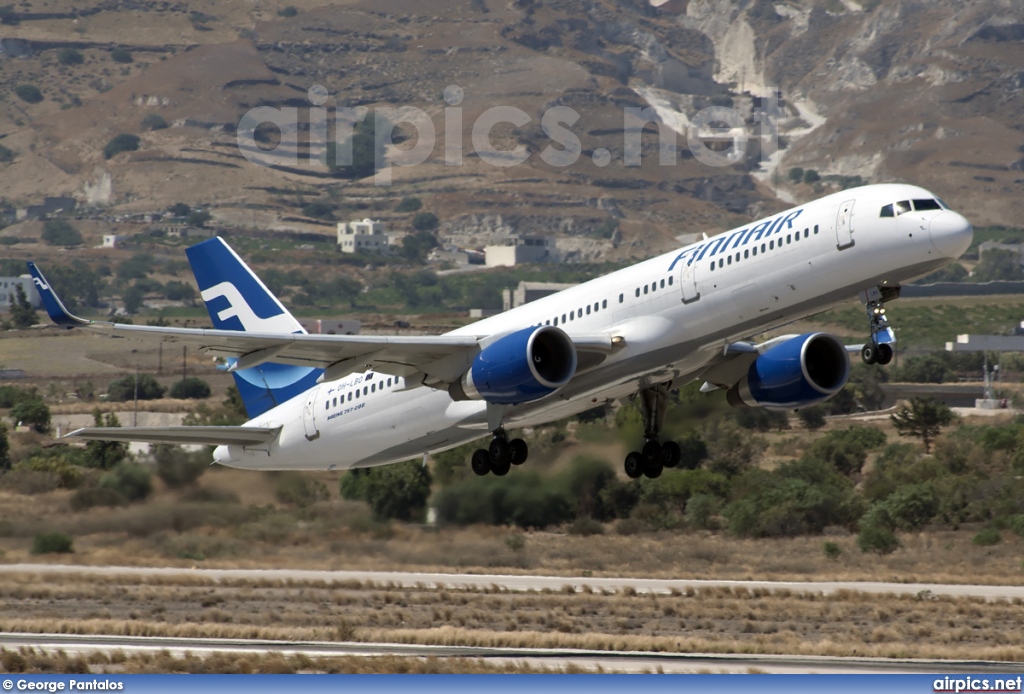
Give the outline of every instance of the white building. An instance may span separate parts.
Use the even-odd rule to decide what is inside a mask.
[[[510,237],[504,244],[484,247],[485,261],[486,267],[511,266],[524,263],[554,262],[556,258],[556,248],[554,239],[539,237]]]
[[[337,223],[337,241],[343,252],[348,253],[362,252],[367,253],[389,253],[389,238],[384,232],[384,226],[382,222],[367,218],[361,221],[354,221],[346,223]]]
[[[0,277],[0,310],[9,310],[16,297],[16,287],[20,285],[24,291],[27,299],[34,308],[41,308],[43,303],[30,275],[23,275],[18,277]]]
[[[101,248],[108,248],[112,249],[117,247],[122,242],[130,238],[128,235],[105,234],[104,233]]]

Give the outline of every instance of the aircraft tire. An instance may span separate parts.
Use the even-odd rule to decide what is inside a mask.
[[[643,474],[650,479],[655,479],[661,476],[664,467],[660,461],[661,460],[652,462],[648,460],[644,466]]]
[[[511,468],[511,463],[507,460],[500,462],[491,462],[491,472],[495,475],[500,477],[508,474]]]
[[[877,355],[876,360],[879,365],[887,365],[892,361],[893,355],[893,349],[891,345],[882,343],[877,346]]]
[[[479,476],[486,476],[491,470],[491,463],[488,451],[483,449],[476,449],[472,455],[471,460],[471,467],[474,473]]]
[[[488,449],[490,460],[492,467],[492,472],[494,466],[499,464],[504,465],[510,463],[510,452],[508,440],[496,436],[491,442]]]
[[[678,466],[682,458],[682,454],[680,446],[674,441],[667,441],[662,447],[662,463],[665,468],[674,468]]]
[[[662,445],[653,439],[647,441],[642,448],[642,453],[647,462],[661,462],[662,458]]]
[[[509,441],[508,444],[510,455],[510,463],[513,465],[521,465],[527,460],[529,452],[528,446],[524,440],[520,438],[516,438]]]
[[[637,479],[643,475],[645,466],[645,462],[641,453],[635,452],[631,452],[626,457],[624,466],[627,476],[632,479]]]
[[[872,344],[867,344],[862,348],[861,355],[864,363],[870,365],[877,363],[878,355],[876,351],[876,347]]]

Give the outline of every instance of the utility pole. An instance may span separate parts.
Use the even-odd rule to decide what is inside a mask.
[[[133,420],[133,427],[137,425],[138,403],[138,394],[139,372],[139,367],[137,362],[135,373],[134,386],[134,397]]]

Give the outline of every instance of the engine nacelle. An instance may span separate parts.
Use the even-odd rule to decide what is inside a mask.
[[[495,404],[515,404],[537,400],[550,394],[568,382],[574,374],[577,366],[577,353],[572,341],[561,329],[549,325],[523,329],[503,336],[480,351],[475,358],[471,367],[463,377],[450,385],[448,391],[453,400],[482,400]]]
[[[793,338],[771,348],[759,355],[749,368],[746,376],[728,390],[727,399],[731,406],[765,407],[771,409],[795,409],[811,406],[829,399],[847,383],[850,372],[850,364],[845,346],[834,336],[824,333],[807,333]]]

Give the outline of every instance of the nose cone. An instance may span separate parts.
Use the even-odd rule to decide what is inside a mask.
[[[930,221],[930,234],[933,245],[943,257],[954,259],[958,258],[967,250],[973,239],[973,228],[969,221],[960,214],[945,209]]]

